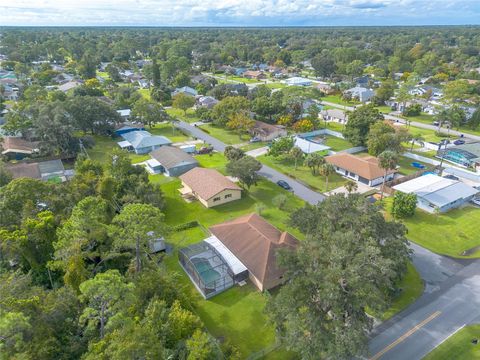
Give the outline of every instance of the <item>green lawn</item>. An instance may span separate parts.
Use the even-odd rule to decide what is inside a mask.
[[[337,94],[338,95],[328,95],[324,97],[321,98],[321,101],[324,101],[333,103],[341,105],[349,106],[353,106],[361,104],[360,102],[353,101],[347,102],[343,100],[342,101],[342,96]]]
[[[433,360],[468,359],[480,359],[480,344],[475,345],[471,343],[472,339],[480,339],[480,325],[470,325],[465,327],[453,335],[427,355],[423,360]]]
[[[221,127],[216,126],[212,124],[207,124],[199,127],[200,129],[205,130],[212,136],[225,143],[226,144],[231,145],[245,143],[249,142],[250,136],[246,135],[240,137],[238,133]]]
[[[256,83],[260,83],[264,82],[262,80],[250,79],[238,76],[228,76],[227,79],[234,81],[245,83],[253,84]]]
[[[270,82],[272,83],[267,83],[266,86],[271,89],[281,89],[287,87],[287,85],[283,83],[279,82]]]
[[[403,310],[421,296],[423,291],[424,285],[423,281],[420,276],[420,275],[411,262],[407,266],[407,271],[403,279],[399,282],[398,287],[401,291],[399,295],[394,299],[389,309],[379,317],[383,320],[387,320],[388,319],[397,313]]]
[[[437,215],[428,213],[422,210],[418,209],[413,217],[404,219],[402,221],[408,229],[408,239],[434,252],[445,255],[458,258],[476,258],[480,257],[480,251],[476,251],[472,254],[464,257],[462,253],[467,250],[474,249],[480,245],[480,238],[478,235],[478,225],[480,222],[480,209],[472,206],[465,206],[467,207],[452,210],[446,213]],[[386,209],[388,209],[388,218],[390,215],[391,197],[386,200]]]
[[[169,108],[165,110],[167,111],[167,113],[171,116],[187,122],[196,122],[201,120],[200,118],[196,116],[195,111],[193,108],[187,109],[186,114],[186,116],[183,110],[174,108]]]
[[[432,124],[434,120],[434,116],[423,113],[417,116],[405,117],[406,118],[412,121],[420,122],[425,124],[432,125]],[[467,134],[480,135],[480,130],[471,129],[465,126],[458,127],[458,131],[462,132]],[[448,131],[444,128],[441,129],[442,133]],[[457,130],[456,127],[455,130]]]
[[[414,161],[415,162],[422,164],[427,168],[432,168],[435,166],[426,163],[403,156],[400,156],[399,159],[398,165],[400,166],[399,170],[400,174],[407,175],[409,175],[421,170],[421,169],[416,168],[411,165]]]
[[[268,145],[268,142],[256,142],[252,143],[249,143],[244,145],[240,147],[242,150],[246,152],[252,150],[260,148]]]
[[[173,127],[170,123],[160,123],[162,124],[157,124],[152,128],[146,127],[146,130],[150,132],[154,135],[164,136],[170,139],[174,143],[187,141],[193,139],[186,135],[178,129]]]
[[[326,184],[325,177],[318,175],[312,175],[311,170],[307,167],[302,165],[297,166],[297,169],[295,170],[293,161],[288,159],[277,159],[271,156],[264,155],[257,158],[257,159],[266,165],[271,167],[291,177],[301,181],[308,185],[315,190],[322,192],[330,191],[343,185],[347,180],[335,173],[330,176],[329,177],[328,189],[325,188]]]
[[[327,135],[327,139],[326,140],[325,145],[329,146],[333,151],[339,151],[347,149],[354,147],[353,146],[350,142],[344,139],[332,136]]]
[[[108,73],[107,72],[97,71],[97,76],[98,76],[106,80],[110,79],[110,77]]]
[[[390,106],[382,105],[384,106],[376,106],[377,109],[381,112],[387,114],[389,114],[392,110]]]

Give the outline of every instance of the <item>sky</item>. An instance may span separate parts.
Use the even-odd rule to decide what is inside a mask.
[[[480,0],[0,0],[0,26],[160,26],[338,26],[419,25],[445,25],[480,24]]]

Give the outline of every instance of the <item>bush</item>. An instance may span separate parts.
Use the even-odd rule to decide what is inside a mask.
[[[283,194],[279,194],[272,199],[272,202],[274,206],[279,208],[280,210],[284,210],[287,204],[288,200],[287,196]]]
[[[394,195],[393,200],[392,208],[391,209],[391,213],[394,218],[402,218],[414,216],[417,203],[417,198],[416,194],[412,193],[408,194],[397,191]]]
[[[421,114],[421,112],[422,108],[420,104],[413,104],[405,108],[404,115],[407,116],[417,116]]]
[[[173,231],[181,231],[193,228],[199,226],[199,222],[196,220],[193,221],[178,225],[172,228]]]

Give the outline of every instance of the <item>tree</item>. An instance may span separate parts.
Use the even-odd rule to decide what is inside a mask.
[[[191,338],[186,341],[186,346],[188,351],[188,355],[187,360],[214,360],[219,358],[218,348],[214,346],[208,334],[198,329],[196,329]]]
[[[80,286],[81,299],[86,305],[80,320],[87,325],[87,330],[94,333],[98,327],[99,330],[99,336],[101,340],[105,335],[105,329],[109,321],[120,313],[126,310],[129,304],[133,302],[133,297],[134,284],[126,282],[122,275],[116,270],[109,270],[105,272],[97,274],[94,278],[83,282]]]
[[[240,184],[248,189],[253,185],[256,185],[259,178],[258,172],[261,168],[262,164],[254,158],[250,156],[245,156],[237,160],[228,162],[226,168],[228,174],[239,179]]]
[[[281,210],[284,210],[288,202],[288,200],[287,196],[283,194],[278,194],[280,195],[276,195],[272,200],[272,203],[273,205]]]
[[[160,69],[156,60],[154,59],[152,63],[152,81],[154,88],[158,88],[160,85]]]
[[[468,121],[468,127],[472,129],[477,129],[480,124],[480,108],[477,108]]]
[[[133,119],[143,124],[152,128],[154,124],[162,122],[171,119],[161,104],[157,102],[145,99],[141,99],[135,103],[132,111],[132,115]]]
[[[373,124],[384,119],[383,115],[372,105],[366,105],[359,107],[351,113],[349,115],[349,119],[344,129],[343,134],[347,140],[351,142],[355,146],[365,146],[370,128]]]
[[[376,157],[385,150],[391,150],[401,154],[404,150],[402,143],[407,141],[410,139],[410,135],[406,129],[402,128],[397,129],[387,122],[377,122],[370,126],[367,142],[368,153]]]
[[[390,299],[387,289],[393,289],[395,282],[405,272],[410,253],[405,235],[406,229],[402,224],[386,221],[377,207],[368,203],[363,196],[354,194],[346,197],[340,193],[329,197],[316,206],[309,205],[293,213],[290,223],[306,235],[306,239],[300,242],[296,251],[285,250],[278,255],[279,262],[286,271],[284,277],[286,281],[275,297],[269,298],[266,310],[276,327],[277,332],[287,348],[297,352],[303,359],[334,358],[349,358],[365,354],[367,350],[368,334],[373,325],[373,319],[365,313],[366,307],[375,312],[386,308]]]
[[[414,215],[417,204],[417,198],[416,194],[412,193],[404,193],[397,190],[394,195],[392,204],[391,213],[394,218],[401,218],[410,217]]]
[[[121,211],[112,221],[114,241],[113,243],[114,247],[120,250],[126,249],[135,253],[135,272],[140,272],[142,268],[142,259],[150,253],[150,246],[152,241],[157,237],[165,236],[166,228],[164,224],[164,216],[158,208],[148,204],[127,204]]]
[[[415,143],[418,143],[422,145],[423,147],[424,137],[423,138],[422,133],[417,133],[413,135],[411,139],[411,146],[410,151],[412,151]]]
[[[335,63],[333,59],[330,55],[324,54],[319,54],[314,57],[311,62],[312,66],[314,69],[317,76],[326,77],[330,77],[334,74],[335,70]]]
[[[312,121],[308,119],[303,119],[298,121],[293,125],[293,129],[298,132],[308,132],[313,130],[314,129],[314,125]]]
[[[215,125],[221,126],[225,126],[232,116],[241,112],[245,112],[249,110],[250,105],[248,99],[241,96],[230,96],[226,97],[214,106],[211,113],[212,119]]]
[[[326,182],[325,185],[325,191],[328,191],[328,184],[329,176],[335,173],[335,168],[332,164],[328,163],[325,162],[325,163],[321,165],[320,170],[320,174],[325,177]]]
[[[288,154],[294,146],[294,142],[295,142],[294,138],[290,136],[284,136],[286,137],[281,137],[274,140],[271,145],[268,154],[274,157],[277,157]]]
[[[116,124],[120,123],[121,119],[119,114],[108,104],[94,97],[88,96],[84,96],[82,97],[74,97],[70,99],[67,105],[67,109],[75,126],[82,130],[85,134],[89,130],[91,134],[104,135],[108,135],[113,133],[113,129]]]
[[[305,165],[311,169],[313,175],[314,175],[318,172],[320,168],[325,162],[325,161],[324,157],[319,154],[314,152],[315,153],[312,153],[308,154],[305,160]]]
[[[358,189],[358,185],[355,181],[349,180],[345,183],[345,185],[344,186],[348,193],[349,194],[353,193],[354,192]]]
[[[466,80],[455,80],[447,83],[444,88],[444,98],[452,103],[464,100],[468,93],[469,89],[468,84]]]
[[[289,151],[288,155],[294,162],[294,169],[297,170],[297,166],[298,162],[302,162],[304,155],[303,151],[297,146],[295,146]]]
[[[381,191],[381,200],[383,200],[384,190],[386,180],[388,173],[388,171],[393,170],[395,169],[398,163],[398,154],[394,152],[389,150],[384,150],[378,157],[378,163],[380,167],[381,168],[385,170],[384,174],[382,186]]]
[[[224,152],[224,156],[227,158],[228,161],[233,161],[238,160],[243,157],[245,156],[245,152],[242,149],[229,145],[225,148]]]
[[[395,86],[395,82],[391,79],[383,81],[379,88],[376,90],[374,100],[377,105],[384,105],[386,101],[388,101],[394,94]]]
[[[0,187],[1,187],[8,184],[13,178],[11,173],[6,167],[4,162],[0,160]]]
[[[238,132],[240,136],[243,134],[248,134],[251,129],[255,126],[255,122],[249,115],[244,112],[240,112],[235,114],[234,114],[227,123],[226,125],[228,129],[234,130]]]
[[[115,82],[119,82],[122,80],[118,67],[112,64],[108,64],[105,69],[109,76],[111,80]]]
[[[187,110],[192,107],[195,103],[195,98],[191,96],[187,95],[183,93],[179,93],[173,97],[173,101],[172,106],[175,108],[181,109],[184,113],[185,116],[187,111]]]

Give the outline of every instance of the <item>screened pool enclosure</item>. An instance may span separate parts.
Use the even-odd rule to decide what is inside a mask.
[[[212,236],[203,241],[179,250],[179,261],[181,265],[203,297],[207,299],[231,287],[236,283],[245,280],[248,276],[248,270],[216,237]]]

